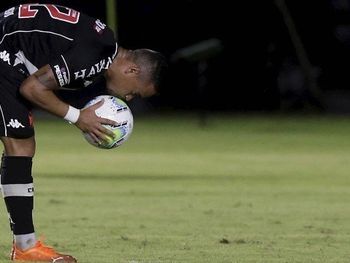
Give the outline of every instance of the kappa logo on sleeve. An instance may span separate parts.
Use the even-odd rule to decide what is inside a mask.
[[[102,34],[104,29],[106,28],[106,24],[105,24],[98,19],[95,22],[94,27],[93,27],[95,31],[99,34]]]
[[[15,7],[11,7],[13,8],[7,9],[4,13],[4,18],[14,15]]]
[[[1,52],[0,53],[0,59],[3,60],[3,61],[8,63],[8,65],[11,65],[10,60],[10,54],[5,50]]]

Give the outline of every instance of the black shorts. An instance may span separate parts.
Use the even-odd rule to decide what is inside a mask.
[[[25,98],[20,95],[19,90],[20,85],[26,78],[26,76],[7,64],[7,63],[0,60],[0,137],[23,138],[28,138],[34,136],[33,118],[31,113],[32,107],[30,103]]]

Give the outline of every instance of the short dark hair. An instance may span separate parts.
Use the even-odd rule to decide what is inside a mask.
[[[159,94],[164,79],[165,73],[168,67],[167,61],[164,55],[157,51],[149,49],[136,49],[132,51],[133,61],[141,67],[143,71],[147,72],[145,77],[154,84],[155,89]]]

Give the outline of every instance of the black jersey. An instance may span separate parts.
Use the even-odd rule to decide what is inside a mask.
[[[9,65],[26,75],[32,74],[39,68],[49,63],[59,86],[69,88],[77,88],[86,86],[92,83],[95,78],[106,70],[111,64],[117,52],[117,44],[113,32],[103,23],[98,19],[90,17],[77,11],[63,6],[48,4],[25,4],[11,8],[0,14],[0,59]]]

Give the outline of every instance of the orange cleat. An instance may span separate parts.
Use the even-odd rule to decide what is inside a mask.
[[[18,249],[14,244],[11,253],[11,260],[16,261],[34,261],[40,262],[63,263],[77,263],[77,260],[73,257],[69,255],[66,255],[58,253],[51,247],[45,246],[41,241],[37,241],[37,242],[34,247],[27,250],[22,251]]]

